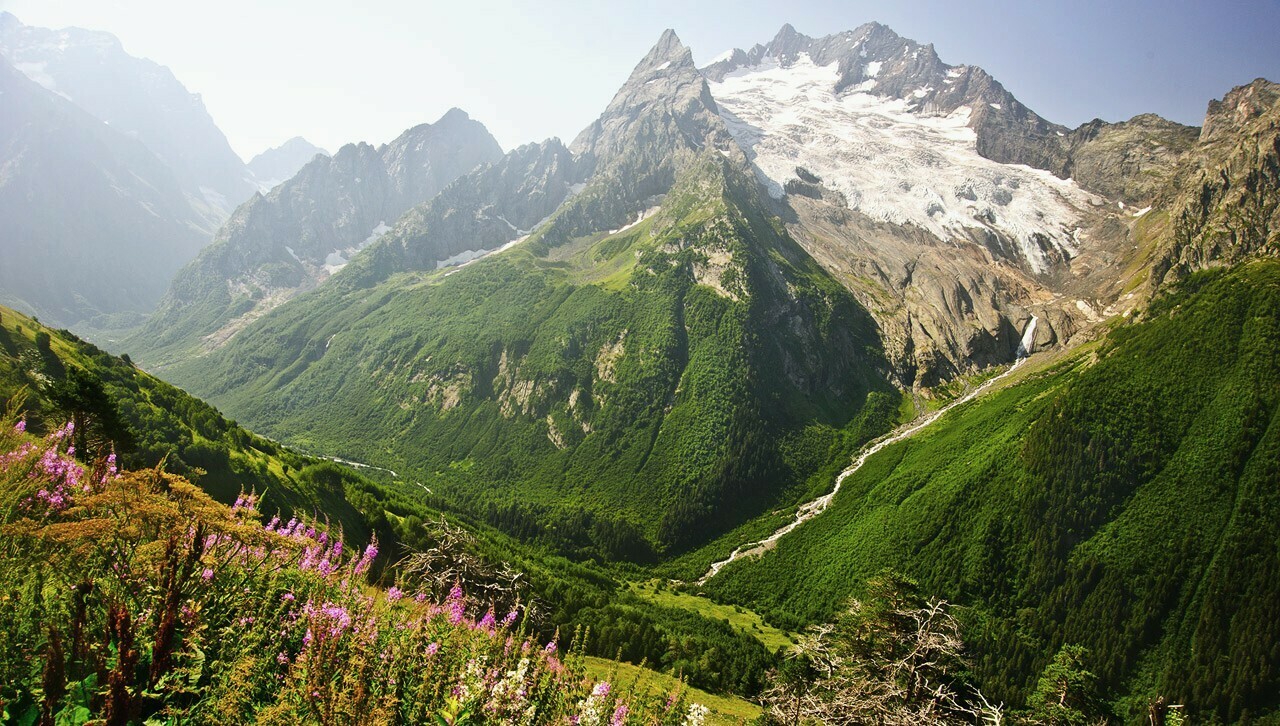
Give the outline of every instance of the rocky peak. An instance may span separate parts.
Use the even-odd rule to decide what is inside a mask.
[[[1222,100],[1210,101],[1200,138],[1202,142],[1212,141],[1241,130],[1251,121],[1270,110],[1280,109],[1280,85],[1259,77],[1247,85],[1236,87],[1226,94]]]

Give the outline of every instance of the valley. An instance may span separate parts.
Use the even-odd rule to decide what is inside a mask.
[[[662,31],[577,137],[504,146],[512,118],[481,119],[457,107],[374,142],[312,144],[295,130],[244,164],[203,103],[164,66],[130,54],[107,32],[27,26],[6,11],[0,22],[0,597],[16,615],[0,632],[0,724],[112,723],[1069,724],[1272,723],[1280,714],[1280,176],[1280,85],[1262,78],[1218,91],[1197,127],[1147,114],[1068,127],[1039,116],[979,65],[944,63],[937,50],[875,22],[812,38],[786,23],[770,40],[701,62],[673,29]]]

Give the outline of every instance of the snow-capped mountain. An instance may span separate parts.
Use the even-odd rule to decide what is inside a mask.
[[[108,33],[75,28],[51,29],[24,25],[12,14],[0,11],[0,54],[32,80],[69,100],[118,131],[141,142],[169,166],[182,187],[198,206],[205,206],[211,233],[236,206],[258,190],[251,174],[208,113],[199,95],[189,92],[167,67],[128,54],[116,37]]]
[[[801,244],[850,288],[879,321],[891,359],[905,382],[930,383],[956,373],[1009,359],[1034,316],[1040,319],[1031,344],[1045,345],[1069,338],[1097,318],[1096,313],[1116,301],[1116,264],[1128,254],[1122,219],[1134,219],[1194,142],[1195,130],[1148,115],[1120,125],[1095,121],[1073,130],[1047,121],[1023,105],[980,67],[943,63],[932,47],[901,37],[882,24],[873,23],[815,40],[786,25],[770,43],[727,52],[702,69],[721,116]]]
[[[1043,274],[1078,251],[1081,213],[1104,200],[1046,171],[993,161],[977,153],[977,135],[970,126],[973,111],[965,105],[946,113],[926,101],[929,88],[915,89],[903,97],[872,94],[883,61],[867,61],[859,71],[866,79],[839,92],[841,73],[838,60],[821,67],[803,50],[791,60],[766,55],[758,63],[723,73],[710,87],[728,127],[752,161],[772,196],[781,200],[789,183],[820,184],[843,195],[849,208],[877,221],[918,227],[943,240],[958,236],[995,235],[1012,253],[1011,262],[1024,262],[1033,274]],[[949,81],[964,72],[956,68]]]
[[[312,144],[302,137],[295,137],[276,147],[265,150],[251,159],[247,166],[254,176],[260,190],[265,193],[284,181],[291,178],[304,166],[318,155],[330,156],[329,152]]]

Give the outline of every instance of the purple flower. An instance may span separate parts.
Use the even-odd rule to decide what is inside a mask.
[[[593,695],[600,696],[607,696],[612,688],[607,681],[602,681],[596,685],[593,690]]]
[[[389,602],[396,602],[403,598],[406,593],[397,587],[393,586],[387,591],[387,598]]]
[[[214,576],[214,571],[210,568],[205,568],[202,573],[201,576],[203,580],[208,581],[212,580]]]
[[[615,710],[610,722],[610,726],[622,726],[625,722],[628,711],[628,707],[624,704],[619,704]]]
[[[26,428],[26,424],[25,420],[20,420],[16,423],[14,427],[15,431],[20,432],[25,432]]]
[[[440,647],[438,643],[433,642],[428,645],[426,649],[426,653],[428,657],[433,656],[437,653]]]
[[[554,654],[557,650],[557,645],[555,641],[550,641],[552,642],[548,642],[544,649],[544,653],[549,654]]]
[[[512,610],[505,616],[502,622],[503,627],[508,627],[515,622],[518,616],[517,610]]]

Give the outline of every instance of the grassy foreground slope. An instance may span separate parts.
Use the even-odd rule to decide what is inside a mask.
[[[706,588],[717,599],[749,605],[787,629],[831,618],[834,606],[872,575],[890,566],[919,579],[925,589],[970,607],[968,626],[982,688],[1014,704],[1024,702],[1037,674],[1064,642],[1085,645],[1091,654],[1089,664],[1121,708],[1134,718],[1158,694],[1185,705],[1193,718],[1231,722],[1278,711],[1280,704],[1280,385],[1280,263],[1267,261],[1195,275],[1151,306],[1143,321],[1121,325],[1096,348],[967,405],[923,434],[882,451],[846,482],[830,511],[793,532],[762,558],[730,566]]]

